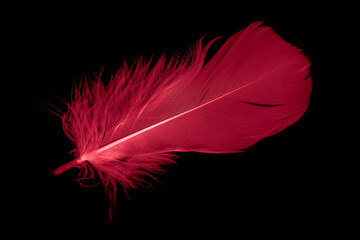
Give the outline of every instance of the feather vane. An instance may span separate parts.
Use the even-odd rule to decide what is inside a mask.
[[[163,171],[162,166],[173,163],[177,152],[232,153],[243,151],[257,142],[278,132],[297,121],[304,113],[308,107],[312,84],[309,74],[310,62],[298,48],[286,42],[269,27],[261,26],[262,22],[255,22],[243,30],[231,36],[204,67],[205,54],[215,39],[202,47],[202,39],[198,40],[190,50],[189,54],[181,59],[174,57],[166,64],[165,56],[160,57],[154,66],[150,68],[150,62],[145,62],[141,59],[131,68],[124,64],[105,87],[99,77],[90,83],[85,81],[75,88],[68,110],[62,117],[64,130],[66,134],[75,145],[75,153],[76,159],[56,169],[53,174],[57,175],[73,167],[78,167],[80,171],[80,178],[92,177],[96,171],[111,199],[115,200],[118,182],[125,190],[144,185],[144,176],[150,176],[154,173]]]

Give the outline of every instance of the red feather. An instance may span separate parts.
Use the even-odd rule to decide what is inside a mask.
[[[261,26],[261,22],[255,22],[245,29],[231,36],[210,61],[203,67],[205,55],[213,40],[202,49],[200,39],[191,49],[190,53],[182,59],[173,58],[165,65],[165,56],[161,57],[151,69],[150,62],[145,63],[140,59],[134,68],[123,66],[105,87],[99,78],[89,84],[85,82],[76,88],[67,112],[63,116],[63,127],[66,134],[76,146],[75,151],[76,159],[56,169],[53,174],[57,175],[73,167],[81,168],[80,178],[94,177],[94,169],[98,174],[110,198],[115,201],[117,182],[127,189],[143,185],[143,177],[161,171],[163,166],[173,162],[177,152],[232,153],[242,151],[262,139],[278,132],[297,121],[301,117],[308,107],[312,84],[309,74],[309,62],[299,49],[286,42],[269,27]]]

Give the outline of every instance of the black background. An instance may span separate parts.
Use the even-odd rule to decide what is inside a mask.
[[[10,194],[9,200],[16,203],[18,212],[13,221],[55,226],[75,224],[109,224],[109,201],[101,185],[91,188],[83,188],[76,182],[77,170],[73,169],[59,176],[52,176],[51,171],[72,159],[71,150],[73,146],[63,133],[60,119],[42,107],[49,108],[48,102],[65,111],[64,106],[58,98],[69,101],[73,82],[79,80],[84,73],[93,74],[104,68],[104,79],[119,67],[125,59],[130,63],[141,55],[148,59],[154,54],[155,58],[165,51],[169,55],[177,51],[185,53],[190,45],[207,33],[207,40],[217,36],[225,36],[222,40],[217,41],[210,50],[209,55],[213,54],[228,37],[255,21],[260,20],[272,28],[287,41],[303,50],[312,63],[311,70],[314,85],[309,109],[300,120],[283,131],[254,145],[246,153],[222,155],[183,153],[177,165],[166,167],[167,173],[157,176],[161,183],[152,182],[155,189],[142,188],[128,193],[131,200],[127,200],[120,188],[112,223],[122,229],[132,226],[139,227],[150,224],[161,226],[176,226],[179,230],[200,225],[217,226],[221,224],[238,227],[246,223],[256,225],[260,222],[294,226],[305,225],[314,227],[335,212],[328,210],[339,183],[329,170],[332,166],[326,155],[328,150],[324,147],[326,127],[322,120],[327,109],[323,107],[325,79],[320,72],[321,64],[317,55],[316,42],[322,37],[321,26],[328,24],[330,20],[324,17],[310,5],[278,6],[266,6],[262,9],[234,4],[197,6],[182,4],[140,6],[115,5],[101,6],[57,6],[45,8],[46,10],[30,13],[18,23],[19,28],[13,28],[16,39],[14,50],[20,50],[14,63],[13,77],[22,80],[9,83],[15,88],[21,83],[22,91],[17,93],[26,99],[17,107],[24,110],[20,115],[21,129],[25,129],[24,139],[28,143],[23,150],[17,149],[14,155],[21,161],[21,183],[16,183],[16,195]]]

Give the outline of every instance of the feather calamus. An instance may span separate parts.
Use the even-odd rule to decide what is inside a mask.
[[[190,49],[189,53],[181,59],[173,56],[167,64],[163,55],[151,68],[150,63],[140,60],[131,68],[124,64],[105,87],[98,77],[90,83],[83,81],[74,91],[66,113],[62,115],[63,129],[75,146],[74,152],[76,159],[56,169],[53,174],[57,175],[73,167],[80,168],[79,179],[94,177],[94,170],[99,175],[107,194],[115,201],[117,182],[125,189],[135,188],[144,184],[144,177],[162,171],[162,166],[174,162],[176,152],[230,153],[239,152],[251,146],[263,138],[271,136],[297,121],[304,113],[308,107],[312,85],[309,69],[310,62],[298,48],[286,42],[269,27],[261,26],[262,22],[254,22],[246,28],[230,37],[213,57],[204,65],[205,55],[213,40],[203,47],[201,38]]]

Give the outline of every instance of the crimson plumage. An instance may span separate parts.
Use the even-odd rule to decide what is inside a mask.
[[[310,63],[301,50],[285,41],[269,27],[261,26],[262,22],[254,22],[245,29],[231,36],[214,56],[204,66],[204,60],[207,50],[215,39],[202,47],[203,38],[197,41],[190,49],[189,54],[182,58],[173,57],[167,64],[163,55],[151,68],[149,63],[140,59],[131,69],[125,63],[105,87],[99,78],[89,82],[83,81],[74,91],[66,113],[62,116],[64,132],[75,145],[74,151],[76,159],[56,169],[53,174],[57,175],[73,167],[80,167],[80,178],[92,177],[96,171],[111,199],[115,201],[118,182],[124,189],[135,188],[142,185],[145,176],[161,171],[163,166],[176,161],[176,152],[232,153],[242,151],[264,138],[271,136],[297,121],[305,112],[309,103],[312,85],[309,69]]]

